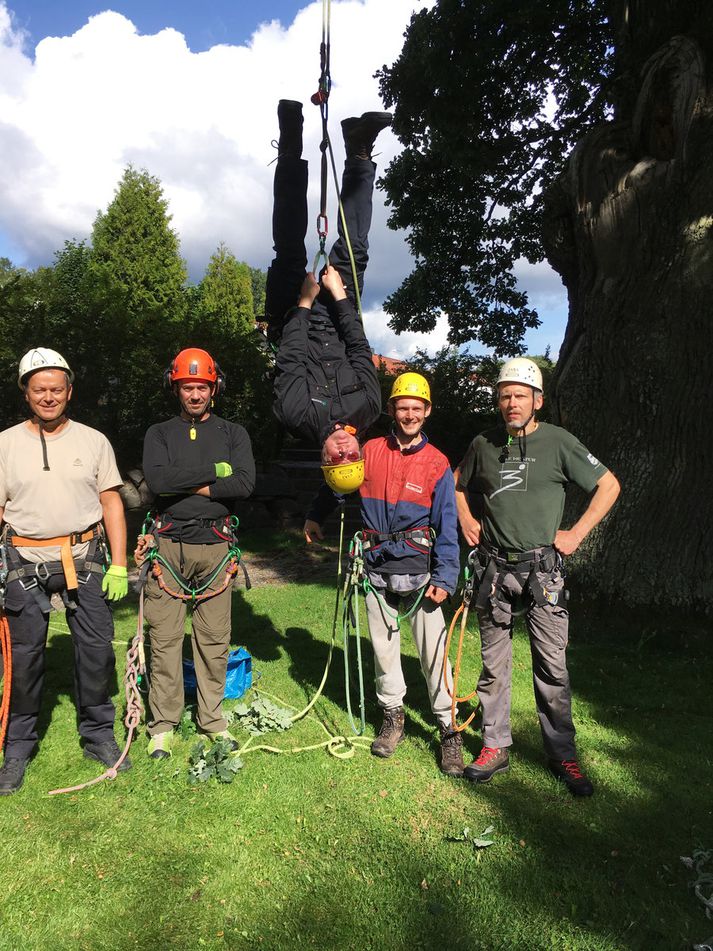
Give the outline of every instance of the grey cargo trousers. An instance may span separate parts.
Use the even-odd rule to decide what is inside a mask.
[[[557,595],[558,603],[539,606],[532,603],[524,615],[531,648],[535,700],[546,755],[551,759],[561,761],[576,758],[575,731],[572,719],[570,682],[566,662],[566,649],[568,641],[568,612],[563,602],[564,580],[558,567],[548,572],[537,572],[537,579],[551,596]],[[478,611],[481,640],[482,670],[478,685],[478,693],[483,713],[483,745],[489,747],[504,748],[512,745],[510,722],[512,667],[512,649],[513,603],[521,593],[526,576],[517,576],[504,567],[495,577],[493,590],[487,608]]]

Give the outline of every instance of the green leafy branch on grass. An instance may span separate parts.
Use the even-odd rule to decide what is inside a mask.
[[[291,728],[293,724],[290,711],[277,705],[265,697],[258,695],[250,704],[242,703],[237,704],[230,713],[230,721],[254,736],[270,732],[282,732]]]
[[[230,740],[220,739],[209,745],[206,740],[202,739],[193,747],[189,757],[190,767],[188,777],[189,783],[193,785],[206,782],[214,775],[220,783],[232,783],[238,770],[242,768],[244,764],[241,758],[233,753]]]
[[[481,850],[493,845],[495,841],[490,837],[496,828],[490,825],[478,835],[472,835],[469,827],[464,827],[461,833],[453,836],[447,837],[447,841],[456,842],[469,842],[476,851]]]

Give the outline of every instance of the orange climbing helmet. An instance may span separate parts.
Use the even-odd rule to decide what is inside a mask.
[[[207,382],[213,386],[217,396],[224,390],[225,377],[218,364],[207,351],[197,348],[188,348],[179,352],[165,372],[165,382],[169,387],[183,380]]]

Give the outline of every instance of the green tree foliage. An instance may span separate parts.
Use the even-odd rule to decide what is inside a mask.
[[[244,425],[251,435],[256,456],[267,459],[274,453],[277,437],[277,426],[270,410],[272,399],[272,384],[266,352],[260,345],[265,340],[255,328],[255,309],[253,287],[261,288],[258,274],[262,274],[263,296],[265,275],[239,261],[222,243],[211,257],[202,282],[193,292],[190,345],[203,347],[213,354],[226,375],[227,387],[217,412]]]
[[[394,108],[394,130],[405,148],[390,165],[381,181],[391,206],[390,227],[408,229],[408,241],[417,262],[412,272],[386,302],[393,329],[431,331],[441,310],[448,314],[451,343],[479,340],[500,355],[520,352],[523,333],[540,322],[517,285],[512,268],[519,257],[535,263],[544,257],[539,239],[543,188],[559,172],[572,145],[610,110],[613,39],[602,0],[545,0],[527,5],[518,0],[439,0],[433,8],[413,15],[399,60],[379,73],[385,105]]]
[[[124,468],[140,463],[144,433],[148,426],[177,410],[174,398],[162,388],[163,370],[184,346],[200,346],[213,353],[227,374],[228,390],[217,411],[246,425],[259,456],[270,457],[276,445],[277,429],[269,409],[272,399],[267,359],[259,345],[265,339],[254,331],[255,316],[265,304],[255,303],[254,292],[264,297],[265,273],[241,263],[222,245],[212,257],[201,285],[186,287],[186,273],[159,180],[128,167],[107,210],[96,217],[91,243],[69,241],[56,253],[53,266],[30,272],[14,267],[8,259],[0,259],[0,368],[4,378],[14,380],[21,355],[33,346],[54,347],[66,356],[76,375],[71,415],[108,435]],[[24,419],[26,407],[19,389],[6,395],[4,425]]]
[[[185,326],[187,296],[185,292],[186,270],[180,255],[178,238],[170,226],[170,218],[160,182],[146,172],[129,167],[125,171],[112,202],[104,213],[99,213],[94,224],[85,285],[90,309],[95,316],[97,358],[94,370],[101,374],[102,395],[100,401],[108,432],[114,433],[119,457],[137,460],[148,420],[154,421],[166,415],[166,401],[160,387],[161,369],[169,364]]]

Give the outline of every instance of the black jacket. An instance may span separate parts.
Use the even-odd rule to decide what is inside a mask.
[[[316,316],[306,308],[296,307],[286,318],[276,362],[274,413],[281,422],[293,435],[321,444],[337,422],[352,425],[361,436],[381,413],[381,392],[369,345],[360,319],[349,298],[330,304],[330,315]]]
[[[164,526],[172,526],[161,532],[167,537],[202,544],[221,541],[205,522],[222,519],[232,514],[236,500],[248,497],[253,491],[255,480],[255,465],[249,437],[244,427],[211,414],[206,420],[195,424],[196,439],[189,438],[193,424],[177,416],[149,428],[144,439],[143,465],[146,482],[155,496],[155,510],[161,515]],[[216,478],[216,462],[229,462],[234,474],[224,478]],[[195,494],[189,490],[203,486],[209,486],[210,497]]]

